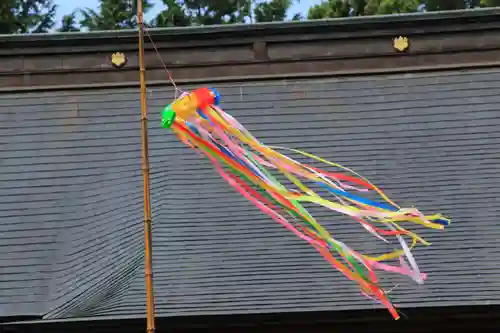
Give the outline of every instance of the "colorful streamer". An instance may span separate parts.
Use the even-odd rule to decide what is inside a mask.
[[[406,275],[421,284],[427,276],[419,270],[411,251],[416,244],[430,245],[426,241],[411,231],[404,228],[402,224],[410,222],[434,229],[442,229],[451,222],[440,215],[425,216],[415,208],[402,208],[388,198],[385,193],[360,175],[345,167],[299,150],[267,146],[254,137],[235,119],[218,107],[220,100],[219,94],[214,89],[202,88],[183,95],[165,108],[162,113],[162,127],[171,128],[181,141],[205,155],[212,163],[220,175],[243,196],[265,213],[311,245],[334,267],[350,279],[358,283],[363,294],[382,303],[396,319],[400,317],[389,299],[387,293],[380,285],[375,270],[381,270]],[[394,237],[401,246],[400,250],[377,256],[359,253],[333,237],[304,207],[304,203],[312,203],[351,217],[357,221],[372,235],[388,243],[388,237]],[[295,161],[278,151],[290,151],[339,170],[335,173]],[[370,192],[377,193],[381,200],[376,202],[357,193]],[[276,172],[284,175],[291,184],[287,187],[275,177]],[[399,258],[399,266],[382,262]],[[317,187],[316,191],[312,189],[313,184]],[[336,200],[326,199],[327,195]],[[410,246],[406,240],[411,240]]]

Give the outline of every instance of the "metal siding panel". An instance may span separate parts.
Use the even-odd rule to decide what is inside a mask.
[[[121,117],[104,117],[99,114],[99,97],[102,101],[103,94],[75,92],[56,92],[51,94],[31,93],[0,97],[1,176],[0,205],[1,230],[0,239],[1,258],[0,265],[2,282],[0,286],[0,302],[4,307],[0,315],[46,315],[50,317],[79,316],[115,289],[130,279],[123,273],[141,267],[136,258],[142,258],[142,211],[141,193],[139,124],[133,120],[135,108],[130,108],[129,121],[124,123]]]
[[[500,303],[498,247],[498,209],[494,203],[499,194],[500,120],[497,113],[500,100],[500,71],[482,71],[398,75],[341,79],[267,82],[219,85],[225,108],[266,143],[304,149],[355,169],[382,187],[400,204],[452,215],[454,224],[445,232],[422,232],[434,245],[414,251],[421,268],[431,276],[421,287],[397,276],[385,282],[400,285],[391,293],[395,303],[404,307]],[[38,295],[37,312],[53,317],[144,314],[144,286],[142,270],[142,213],[140,167],[139,103],[136,89],[0,96],[1,173],[0,200],[0,250],[0,278],[11,291],[0,294],[0,315],[25,314],[31,295]],[[159,109],[173,97],[171,91],[162,87],[149,89],[151,181],[153,216],[155,290],[158,316],[206,314],[358,309],[376,306],[361,296],[356,286],[330,267],[313,249],[262,214],[220,179],[208,162],[185,147],[159,126]],[[341,240],[364,252],[381,252],[389,248],[366,234],[356,222],[315,207],[311,212]],[[16,259],[17,267],[9,267],[9,258]],[[33,237],[26,246],[24,237]]]

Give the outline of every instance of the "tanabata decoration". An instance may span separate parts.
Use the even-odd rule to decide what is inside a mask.
[[[420,271],[410,250],[417,244],[430,245],[415,233],[403,227],[403,223],[412,223],[435,229],[443,229],[451,221],[440,215],[425,216],[415,208],[402,208],[392,201],[378,188],[366,179],[348,168],[299,150],[268,146],[258,140],[235,119],[220,108],[220,96],[215,89],[200,88],[189,93],[185,93],[162,110],[162,127],[171,129],[183,143],[207,156],[222,178],[266,214],[312,246],[334,267],[350,279],[358,283],[364,295],[384,305],[396,320],[400,317],[388,297],[388,292],[381,287],[375,271],[383,270],[408,276],[418,283],[422,284],[427,275]],[[374,256],[357,252],[332,236],[304,207],[304,203],[319,205],[331,210],[351,217],[357,221],[372,235],[386,242],[388,237],[394,237],[402,248],[390,253]],[[287,150],[336,169],[336,171],[326,171],[317,167],[299,162],[279,152]],[[375,201],[357,194],[371,191],[378,195],[381,200]],[[278,180],[276,172],[284,175],[290,183],[289,188]],[[335,200],[330,200],[310,188],[313,184]],[[390,259],[399,259],[399,265],[387,263]],[[412,241],[408,245],[405,238]]]

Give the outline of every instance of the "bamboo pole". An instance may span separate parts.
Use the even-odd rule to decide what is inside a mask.
[[[150,196],[149,177],[148,134],[147,101],[144,53],[144,31],[143,8],[142,0],[137,0],[137,9],[139,36],[139,51],[140,83],[141,128],[142,142],[142,168],[144,191],[144,233],[145,255],[145,275],[146,299],[147,333],[155,333],[155,312],[153,284],[152,257],[152,222]]]

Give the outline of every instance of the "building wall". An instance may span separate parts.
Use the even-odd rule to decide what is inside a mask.
[[[267,144],[300,148],[351,167],[381,186],[401,205],[418,207],[427,212],[442,212],[453,217],[453,225],[445,232],[424,232],[434,246],[414,252],[423,270],[431,274],[428,282],[420,287],[397,277],[390,281],[400,286],[391,293],[395,302],[403,307],[495,304],[500,302],[497,286],[500,265],[496,257],[498,230],[496,200],[500,132],[496,89],[500,89],[500,70],[392,75],[340,79],[296,80],[222,84],[217,86],[223,97],[223,106]],[[136,89],[103,89],[3,95],[1,99],[3,144],[1,182],[2,248],[9,246],[2,265],[3,315],[43,314],[48,318],[144,314],[142,256],[142,184],[140,173],[139,99]],[[171,134],[159,127],[159,111],[172,97],[171,88],[152,88],[149,93],[155,289],[158,316],[368,309],[375,305],[361,296],[355,285],[336,272],[309,246],[260,213],[220,179],[208,162],[181,144]],[[386,245],[372,239],[354,222],[325,210],[313,210],[313,214],[342,241],[363,252],[387,251]]]
[[[419,71],[455,68],[472,68],[497,66],[500,41],[500,9],[489,9],[422,14],[365,17],[344,19],[247,25],[203,27],[172,29],[153,29],[147,33],[145,49],[145,58],[149,85],[168,84],[168,76],[165,70],[165,65],[170,69],[178,83],[234,81],[276,78],[290,78],[318,76],[342,76],[396,72]],[[138,80],[137,31],[121,31],[40,35],[22,35],[0,36],[0,89],[4,91],[24,89],[51,89],[65,87],[137,86]],[[111,64],[111,55],[116,52],[121,52],[129,59],[124,67],[117,69]],[[401,52],[394,48],[394,38],[408,37],[409,47]]]
[[[414,251],[423,269],[430,274],[429,282],[420,288],[396,277],[399,287],[392,292],[396,304],[406,307],[497,304],[500,300],[497,283],[498,277],[496,205],[498,139],[498,88],[500,72],[496,59],[500,45],[497,10],[386,18],[374,18],[242,28],[187,29],[195,35],[190,41],[174,42],[172,30],[151,33],[159,40],[160,52],[181,82],[201,81],[181,88],[189,89],[209,81],[222,92],[224,107],[266,143],[304,149],[353,168],[383,187],[398,202],[430,212],[442,212],[453,217],[454,224],[444,233],[423,233],[435,244],[429,249]],[[121,33],[6,37],[0,59],[4,71],[0,73],[0,316],[39,316],[47,319],[104,316],[144,316],[144,297],[142,262],[142,185],[140,173],[139,95],[133,79],[138,75],[132,53],[135,33]],[[335,272],[314,251],[256,210],[219,179],[208,163],[159,128],[159,109],[173,98],[172,88],[166,85],[166,69],[151,64],[149,91],[155,286],[158,316],[371,309],[375,305],[361,296],[355,286]],[[329,212],[317,211],[316,215],[341,240],[363,251],[382,251],[386,248],[366,236],[359,226]],[[121,69],[113,69],[108,58],[117,49],[129,54],[129,64]],[[410,36],[410,48],[405,54],[393,50],[392,39],[400,35]],[[208,49],[207,42],[217,37],[227,49]]]

